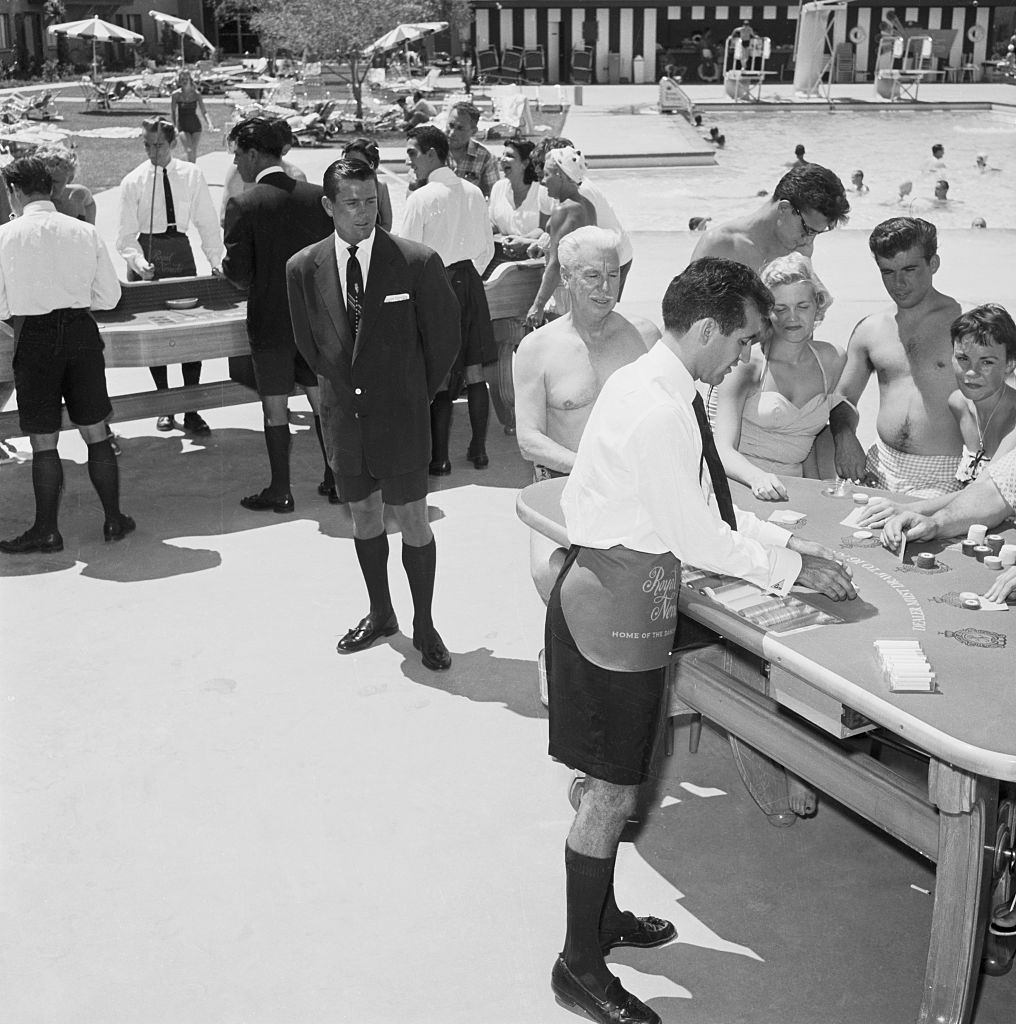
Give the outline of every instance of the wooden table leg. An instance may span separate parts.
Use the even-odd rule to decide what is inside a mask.
[[[975,775],[932,759],[929,768],[929,795],[939,810],[939,851],[936,876],[934,908],[925,983],[919,1024],[964,1024],[970,1020],[988,914],[987,902],[992,877],[993,847],[995,827],[999,782]]]

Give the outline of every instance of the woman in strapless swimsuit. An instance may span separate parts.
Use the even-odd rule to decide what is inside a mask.
[[[828,422],[830,409],[839,401],[834,392],[845,362],[845,354],[833,345],[813,339],[815,326],[831,303],[830,295],[813,270],[809,259],[796,252],[768,263],[760,275],[775,298],[770,338],[753,351],[749,362],[738,364],[719,388],[717,398],[716,441],[727,475],[751,487],[755,497],[776,501],[787,496],[779,476],[818,476],[812,454],[815,438]]]
[[[200,93],[196,88],[191,72],[184,70],[179,73],[177,80],[177,87],[171,94],[171,105],[172,121],[178,132],[184,148],[186,161],[196,162],[197,153],[202,125],[197,113],[200,113],[211,132],[215,130],[208,116]]]

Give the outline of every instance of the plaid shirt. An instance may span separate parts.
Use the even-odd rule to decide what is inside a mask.
[[[474,139],[469,139],[466,156],[458,160],[451,154],[449,160],[457,176],[478,186],[485,198],[489,198],[492,187],[501,176],[498,162],[492,153]]]

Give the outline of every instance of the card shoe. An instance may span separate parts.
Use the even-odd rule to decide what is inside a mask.
[[[607,988],[602,998],[589,991],[571,971],[560,955],[552,970],[551,983],[552,989],[558,1002],[574,1012],[582,1012],[601,1024],[661,1024],[661,1019],[652,1009],[624,989],[619,979],[615,978]]]
[[[414,648],[421,652],[423,665],[427,668],[434,671],[441,671],[446,670],[450,667],[452,662],[450,654],[436,630],[431,630],[422,635],[414,633],[413,642]]]
[[[116,517],[106,520],[103,525],[104,542],[119,541],[136,529],[136,522],[128,515],[120,513]]]
[[[36,552],[53,553],[62,551],[64,546],[62,537],[58,531],[44,533],[30,529],[17,537],[0,542],[0,551],[11,554],[22,554]]]
[[[266,489],[258,494],[250,495],[241,499],[240,504],[245,508],[252,511],[266,511],[271,510],[280,514],[291,513],[295,510],[295,506],[292,494],[288,493],[280,497],[269,494]]]
[[[653,948],[664,944],[675,938],[677,933],[675,927],[671,922],[651,916],[636,918],[637,925],[625,932],[603,943],[602,948],[604,953],[620,947]]]
[[[365,649],[381,638],[393,635],[398,631],[398,625],[396,617],[392,614],[383,624],[376,625],[372,616],[369,614],[360,620],[356,627],[349,630],[337,644],[337,653],[353,653]]]

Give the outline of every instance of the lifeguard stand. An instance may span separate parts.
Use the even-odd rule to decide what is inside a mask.
[[[724,86],[726,94],[737,102],[759,102],[766,76],[775,73],[765,71],[765,64],[771,54],[771,40],[767,37],[753,37],[744,41],[737,29],[726,40],[724,55]]]
[[[884,36],[880,38],[876,62],[875,90],[878,96],[891,102],[910,101],[917,102],[919,87],[924,78],[934,76],[933,61],[934,38],[927,35],[912,35],[905,39],[898,36]]]

